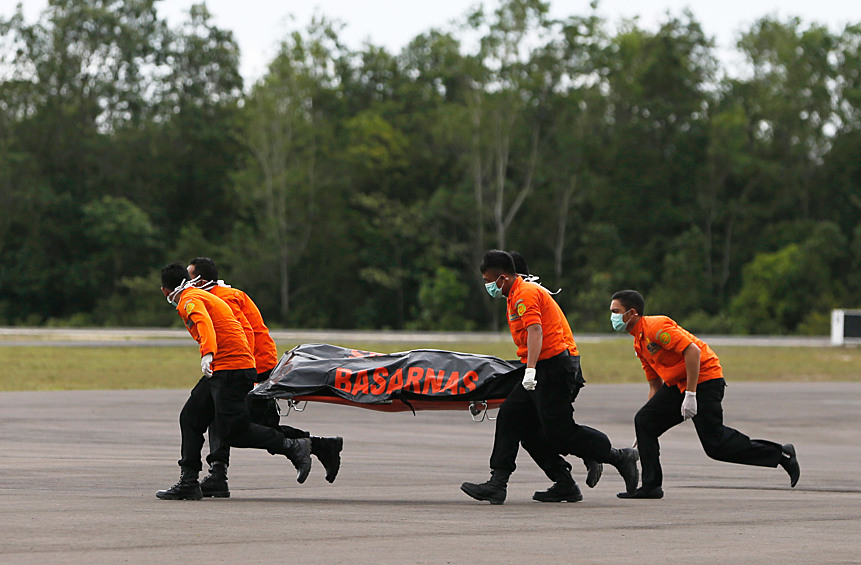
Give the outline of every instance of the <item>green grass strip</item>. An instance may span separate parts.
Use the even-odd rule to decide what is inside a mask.
[[[191,388],[200,376],[198,350],[190,338],[187,346],[169,347],[0,347],[0,391],[72,390]],[[861,348],[720,346],[714,348],[720,357],[727,381],[809,381],[861,381]],[[614,340],[600,343],[579,343],[584,374],[589,383],[635,383],[644,381],[643,372],[628,340]],[[514,359],[514,344],[495,342],[430,343],[364,343],[333,343],[333,344],[363,350],[385,353],[421,348],[451,350],[492,355],[506,359]],[[298,343],[278,343],[281,355]]]

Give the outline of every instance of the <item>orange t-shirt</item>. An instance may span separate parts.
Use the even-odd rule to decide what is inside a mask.
[[[723,377],[722,370],[718,357],[707,344],[680,326],[667,316],[642,316],[630,332],[634,337],[634,348],[645,372],[647,380],[661,379],[669,386],[676,386],[682,391],[686,390],[687,376],[683,352],[690,344],[695,344],[701,351],[700,367],[698,383]]]
[[[561,309],[547,289],[538,284],[525,281],[517,276],[510,290],[507,299],[508,321],[513,340],[517,346],[517,354],[525,364],[528,352],[527,343],[527,329],[530,325],[541,324],[543,337],[542,347],[538,360],[547,359],[568,350],[573,357],[579,355],[570,326]]]
[[[255,368],[255,361],[241,325],[225,302],[209,292],[194,288],[184,289],[178,301],[177,310],[192,337],[199,343],[201,357],[211,352],[213,356],[212,371]]]
[[[223,300],[229,305],[235,316],[241,323],[245,331],[255,359],[257,372],[261,373],[274,368],[278,361],[276,344],[270,334],[256,305],[247,294],[240,290],[231,287],[216,285],[208,290]]]
[[[241,298],[236,292],[229,292],[236,290],[231,288],[215,285],[207,290],[225,302],[230,308],[235,318],[240,322],[250,347],[254,352],[254,332],[250,323],[242,311]]]

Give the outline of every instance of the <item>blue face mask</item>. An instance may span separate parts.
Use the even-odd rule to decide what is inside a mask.
[[[614,330],[618,332],[622,332],[626,330],[627,324],[623,320],[624,316],[629,310],[623,313],[611,313],[610,318],[611,323]]]
[[[485,283],[485,287],[489,295],[493,298],[498,298],[502,296],[502,288],[496,285],[496,281]]]

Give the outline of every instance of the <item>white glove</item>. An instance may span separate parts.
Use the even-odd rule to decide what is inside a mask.
[[[697,405],[696,392],[686,391],[683,402],[681,406],[681,414],[685,421],[686,420],[692,418],[697,415]]]
[[[208,353],[201,358],[201,369],[203,373],[207,378],[211,377],[213,373],[211,367],[213,359],[213,353]]]
[[[526,368],[522,384],[525,389],[530,391],[535,389],[537,384],[536,377],[536,368]]]

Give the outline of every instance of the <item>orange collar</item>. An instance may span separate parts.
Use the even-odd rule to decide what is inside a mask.
[[[628,333],[633,336],[641,339],[643,332],[644,315],[640,315],[637,322],[631,329]]]

